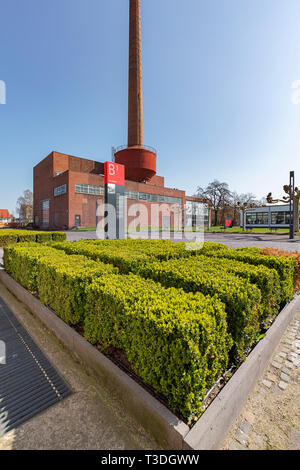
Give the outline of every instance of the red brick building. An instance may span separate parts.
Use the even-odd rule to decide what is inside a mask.
[[[2,224],[6,224],[11,222],[11,216],[8,210],[6,209],[0,209],[0,225]]]
[[[34,195],[34,222],[37,227],[48,229],[69,229],[79,225],[83,227],[96,227],[97,206],[99,216],[104,202],[104,164],[90,160],[55,152],[54,151],[34,167],[33,183]],[[183,208],[188,207],[187,215],[185,221],[186,225],[192,225],[197,212],[202,211],[206,225],[210,225],[210,210],[207,202],[197,198],[186,196],[184,191],[165,187],[163,177],[155,175],[148,183],[125,180],[125,193],[127,204],[128,223],[130,226],[153,227],[181,227],[183,221]],[[137,208],[138,203],[144,203]]]

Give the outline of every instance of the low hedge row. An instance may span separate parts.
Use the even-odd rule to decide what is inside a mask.
[[[261,315],[259,319],[261,324],[266,320],[274,318],[278,313],[280,306],[280,278],[277,271],[266,267],[262,265],[256,266],[224,258],[221,263],[218,258],[213,258],[201,255],[185,260],[172,260],[167,264],[160,264],[165,270],[165,266],[172,266],[176,271],[180,270],[183,277],[187,271],[192,278],[195,272],[197,277],[201,272],[205,274],[215,272],[216,268],[218,271],[218,276],[223,277],[227,272],[233,275],[246,280],[255,285],[260,289],[262,296],[261,300],[262,304]],[[153,263],[146,265],[140,269],[140,274],[150,278],[154,275],[151,274]]]
[[[52,232],[32,231],[22,230],[6,229],[2,229],[0,232],[0,246],[6,246],[12,244],[27,242],[35,242],[42,243],[52,241],[62,241],[66,240],[66,234],[59,232]]]
[[[202,403],[207,391],[226,368],[232,343],[231,337],[228,331],[224,304],[216,296],[211,297],[200,294],[186,293],[182,289],[166,288],[153,281],[144,279],[133,274],[125,275],[106,274],[118,271],[110,265],[96,262],[79,255],[68,255],[49,246],[39,246],[32,244],[20,244],[4,248],[4,258],[6,270],[20,283],[31,290],[37,290],[41,301],[52,308],[68,323],[75,324],[83,321],[85,337],[92,343],[98,343],[104,351],[109,345],[124,351],[134,370],[145,381],[166,397],[173,410],[180,412],[189,422],[197,419],[202,411]]]
[[[258,266],[264,266],[271,269],[275,269],[279,275],[281,284],[280,288],[281,292],[281,303],[283,304],[291,300],[293,296],[295,274],[295,270],[297,262],[294,258],[290,257],[271,256],[263,255],[260,248],[244,248],[242,249],[227,249],[207,252],[206,256],[222,259],[226,258],[230,260],[236,260],[248,264]]]
[[[85,336],[91,343],[99,343],[104,351],[109,344],[124,351],[133,368],[144,380],[167,398],[170,406],[190,421],[198,418],[202,411],[202,403],[207,391],[215,382],[228,363],[228,354],[232,344],[228,331],[224,306],[216,297],[210,298],[200,294],[188,294],[179,289],[165,289],[158,283],[131,274],[121,276],[107,277],[97,280],[88,288],[85,324]]]
[[[132,251],[132,253],[143,253],[152,258],[156,258],[162,260],[167,260],[173,258],[189,257],[201,252],[202,255],[212,250],[214,251],[226,249],[226,246],[220,243],[202,242],[191,242],[187,243],[183,242],[177,242],[175,243],[169,240],[133,239],[128,239],[124,240],[95,240],[88,242],[100,248],[108,248],[117,247],[119,249]]]
[[[143,277],[152,279],[167,287],[171,286],[184,289],[187,292],[200,292],[206,295],[212,296],[217,295],[226,306],[228,327],[229,330],[235,343],[235,352],[239,357],[244,355],[246,349],[256,342],[260,327],[260,321],[263,317],[262,308],[262,298],[261,293],[257,286],[249,282],[251,275],[254,280],[255,273],[250,267],[247,271],[247,267],[235,265],[235,273],[231,270],[222,267],[222,264],[210,259],[205,256],[200,256],[187,259],[177,259],[164,262],[151,262],[143,266],[140,266],[137,272]],[[277,280],[275,274],[271,272],[272,278]],[[259,279],[258,272],[255,279]],[[235,275],[239,272],[239,276]]]
[[[113,264],[119,268],[121,273],[126,274],[133,271],[134,272],[142,265],[146,263],[150,260],[158,260],[162,261],[175,258],[185,258],[194,256],[201,252],[208,253],[212,250],[220,250],[224,249],[224,245],[220,244],[215,248],[213,243],[191,243],[187,244],[183,242],[175,243],[168,240],[138,240],[128,239],[126,240],[85,240],[74,242],[60,242],[51,244],[54,248],[62,250],[69,254],[80,254],[88,257],[96,261],[100,261]]]
[[[51,308],[68,324],[76,324],[83,320],[86,298],[86,286],[91,283],[93,279],[112,273],[118,274],[118,269],[110,265],[93,261],[82,256],[70,256],[54,248],[30,244],[18,244],[9,246],[4,248],[4,258],[5,268],[9,274],[23,286],[32,292],[38,292],[41,302],[47,305]]]
[[[5,269],[14,279],[31,292],[36,292],[37,290],[38,269],[37,262],[38,258],[42,256],[51,256],[56,252],[50,247],[45,247],[36,243],[21,243],[19,244],[4,246],[4,257],[3,255]]]
[[[66,242],[50,243],[54,248],[61,250],[70,255],[83,255],[95,261],[100,261],[106,263],[112,264],[118,268],[123,275],[137,268],[141,264],[146,263],[151,258],[145,253],[137,253],[132,250],[124,248],[121,249],[114,245],[110,246],[104,245],[102,247],[92,243],[87,243],[84,241],[80,241],[76,242]]]

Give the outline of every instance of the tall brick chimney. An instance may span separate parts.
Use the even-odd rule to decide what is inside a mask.
[[[125,165],[125,179],[141,182],[149,182],[156,173],[156,151],[152,148],[144,146],[143,133],[143,103],[142,80],[142,57],[141,34],[141,9],[140,0],[129,0],[129,79],[128,102],[128,147],[117,149],[115,155],[115,162]]]
[[[140,0],[130,0],[130,5],[129,20],[130,24],[129,35],[129,81],[128,104],[128,147],[143,145],[143,104],[142,81],[142,59],[141,36],[141,19]]]

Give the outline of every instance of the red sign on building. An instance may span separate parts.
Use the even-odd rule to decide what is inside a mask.
[[[233,220],[231,219],[225,219],[225,228],[232,228],[233,226]]]
[[[125,182],[125,169],[124,165],[119,164],[111,162],[105,162],[104,165],[104,183],[107,184],[113,184],[117,185],[124,186]]]

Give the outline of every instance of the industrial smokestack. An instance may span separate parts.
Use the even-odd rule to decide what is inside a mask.
[[[128,108],[128,147],[139,146],[143,146],[143,105],[142,82],[142,59],[141,36],[141,19],[140,0],[130,0],[130,9],[129,14],[130,18],[129,47],[129,85]]]
[[[125,166],[125,179],[138,182],[150,182],[156,174],[156,151],[152,148],[144,146],[143,137],[143,107],[142,84],[142,59],[141,36],[141,19],[140,0],[130,0],[129,49],[129,76],[128,111],[128,148],[122,147],[116,150],[114,154],[115,162]]]

